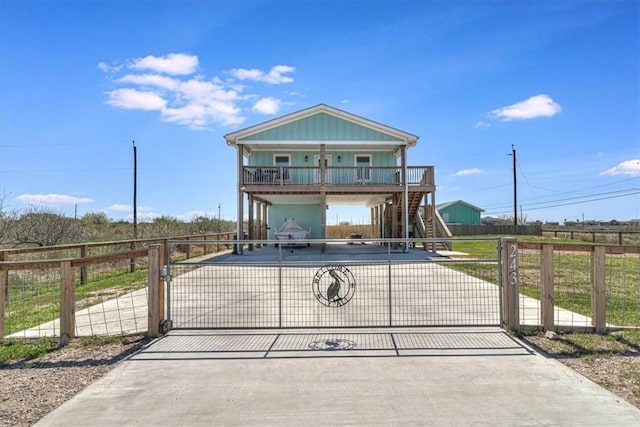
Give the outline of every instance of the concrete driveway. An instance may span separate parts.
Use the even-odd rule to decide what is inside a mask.
[[[103,425],[431,425],[517,426],[521,425],[604,426],[640,426],[640,410],[554,360],[547,359],[498,329],[477,328],[473,329],[428,329],[324,331],[258,331],[250,332],[177,331],[157,340],[125,361],[39,422],[38,426]]]

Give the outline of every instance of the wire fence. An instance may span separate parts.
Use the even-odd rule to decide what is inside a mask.
[[[492,259],[452,261],[428,259],[424,250],[414,249],[419,256],[410,261],[387,258],[391,250],[383,246],[345,245],[341,248],[351,258],[362,257],[363,261],[350,261],[322,258],[322,254],[313,248],[298,249],[298,255],[272,247],[256,249],[267,262],[253,262],[249,260],[240,264],[223,259],[198,262],[171,262],[168,289],[168,316],[174,328],[184,329],[201,328],[282,328],[452,326],[501,325],[499,274],[497,252]],[[482,268],[491,277],[491,281],[476,277],[471,273]],[[185,244],[170,241],[169,245]]]
[[[531,243],[519,243],[520,311],[520,321],[524,327],[563,330],[593,330],[599,323],[608,330],[628,327],[633,328],[640,328],[640,249],[636,246],[616,246]],[[553,315],[549,315],[545,323],[545,312],[551,310]],[[545,250],[549,253],[546,257]]]
[[[159,298],[160,309],[154,321],[172,320],[174,328],[278,328],[455,326],[506,325],[504,315],[512,304],[505,300],[504,274],[494,240],[488,243],[488,255],[473,259],[440,257],[421,248],[411,247],[407,253],[400,244],[393,250],[380,240],[377,244],[349,245],[347,241],[334,243],[324,255],[316,251],[318,245],[290,248],[264,241],[248,251],[251,241],[171,241],[161,248],[165,251],[158,266],[151,268],[149,248],[68,259],[0,262],[0,336],[34,338],[46,336],[61,336],[61,319],[73,318],[73,336],[143,333],[150,330],[148,322],[155,305],[149,303],[151,288]],[[517,243],[517,298],[518,328],[604,331],[625,328],[640,328],[640,247],[608,246],[586,244]],[[211,249],[219,244],[223,248],[229,244],[246,247],[243,256],[230,251],[213,254]],[[165,301],[160,279],[162,267],[166,262],[170,281]],[[65,309],[67,297],[71,298],[70,310]],[[185,259],[187,248],[192,258]]]

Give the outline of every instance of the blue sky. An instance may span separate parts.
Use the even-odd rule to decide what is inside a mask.
[[[640,218],[640,1],[161,1],[1,1],[0,6],[0,189],[6,210],[40,206],[70,214],[105,211],[113,219],[131,218],[133,170],[132,140],[136,142],[138,157],[138,215],[146,219],[165,214],[187,220],[197,213],[236,219],[235,150],[224,143],[224,134],[322,102],[420,136],[417,146],[407,152],[410,165],[435,165],[438,203],[461,199],[485,209],[485,215],[500,216],[513,214],[512,143],[517,151],[518,209],[530,220],[623,219]],[[367,223],[369,210],[333,207],[327,219]]]

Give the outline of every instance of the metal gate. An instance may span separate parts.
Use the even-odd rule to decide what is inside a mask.
[[[193,241],[168,241],[166,249],[171,256],[167,266],[167,318],[174,329],[336,328],[441,326],[499,326],[502,322],[499,245],[496,239],[495,259],[458,259],[443,257],[420,248],[402,245],[385,239],[365,242],[355,245],[347,241],[306,241],[294,246],[283,246],[264,241],[242,242],[242,255],[229,250],[180,261],[178,257],[188,244],[191,254],[231,242]]]

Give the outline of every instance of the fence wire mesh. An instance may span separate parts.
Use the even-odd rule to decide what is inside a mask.
[[[146,332],[148,315],[147,304],[147,292],[148,278],[147,257],[121,261],[81,265],[73,268],[75,291],[75,336],[116,335]],[[60,335],[61,267],[8,271],[7,297],[5,307],[4,335],[13,338],[35,338]]]
[[[171,268],[172,278],[168,287],[169,317],[175,329],[205,328],[296,328],[477,325],[500,325],[500,296],[497,261],[434,262],[425,260],[420,262],[381,261],[333,262],[316,261],[312,262],[232,263],[204,261],[200,263],[172,263]],[[491,281],[477,277],[478,264],[483,264],[484,276],[491,275]]]
[[[564,330],[582,330],[594,327],[593,316],[594,293],[593,284],[593,252],[582,248],[572,250],[570,245],[562,245],[560,249],[554,248],[553,254],[554,324]],[[605,259],[606,323],[609,327],[640,327],[640,255],[636,253],[607,253]],[[521,324],[530,327],[542,327],[541,307],[542,291],[541,265],[543,264],[541,250],[527,248],[519,250],[520,318]]]
[[[627,254],[608,254],[606,257],[606,274],[605,279],[607,323],[616,326],[629,326],[640,327],[640,254]]]

